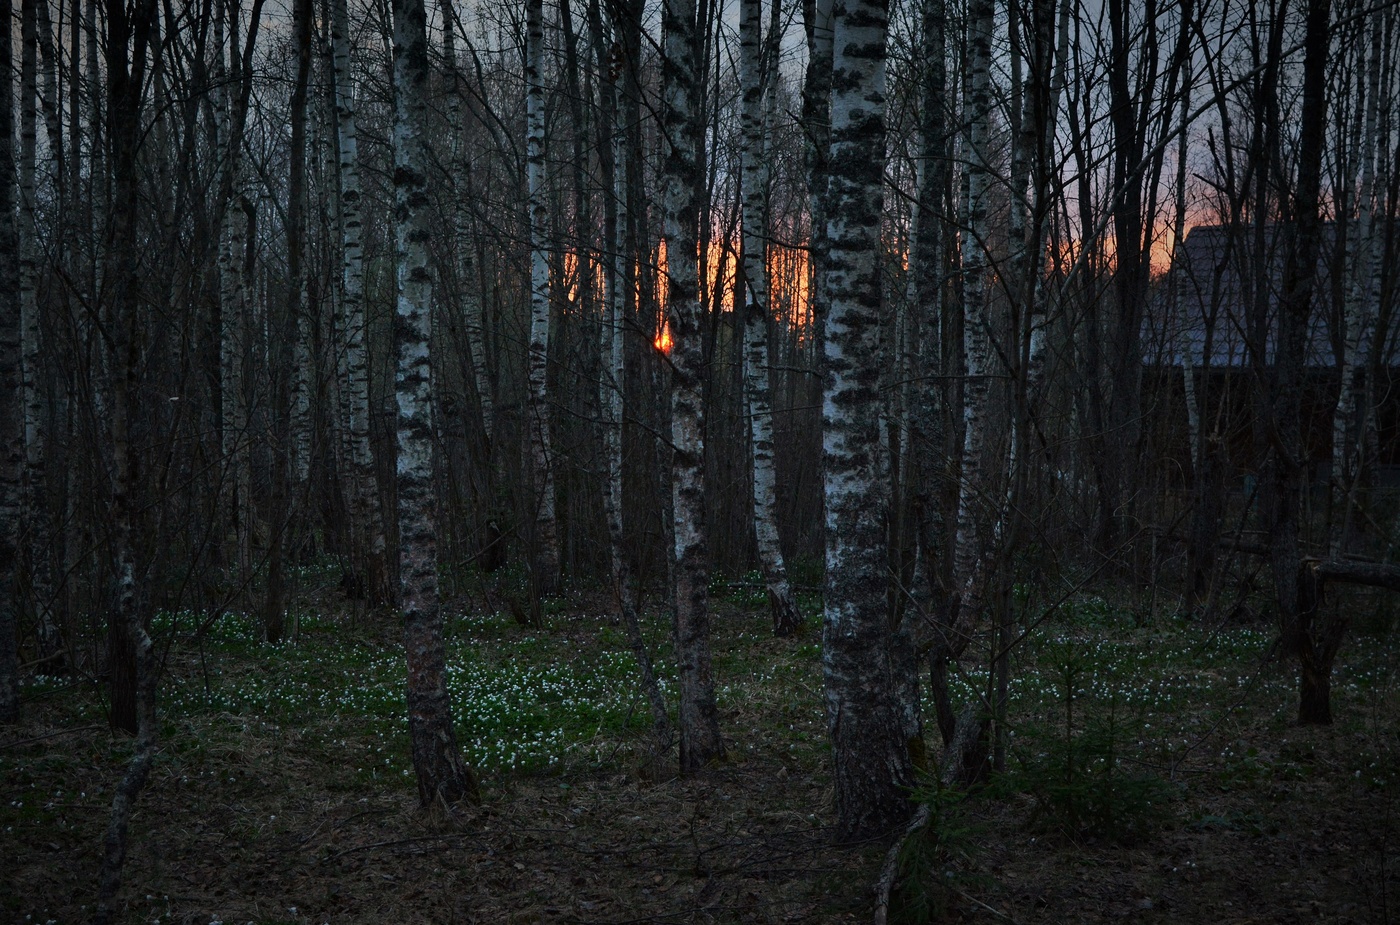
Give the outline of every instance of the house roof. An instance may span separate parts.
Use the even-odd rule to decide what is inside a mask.
[[[1285,225],[1270,224],[1257,236],[1254,226],[1197,225],[1189,231],[1176,251],[1165,285],[1159,286],[1144,319],[1143,340],[1145,361],[1181,366],[1183,351],[1193,365],[1205,363],[1208,342],[1210,366],[1237,367],[1251,364],[1247,335],[1250,304],[1262,304],[1265,315],[1266,363],[1273,362],[1287,248]],[[1335,226],[1324,223],[1309,323],[1305,366],[1334,367],[1338,362],[1331,331],[1334,306],[1332,259],[1335,252]]]

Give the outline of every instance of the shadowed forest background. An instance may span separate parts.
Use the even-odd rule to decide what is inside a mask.
[[[1395,647],[1400,585],[1400,168],[1400,8],[1351,0],[809,0],[527,0],[521,5],[419,0],[0,0],[0,905],[13,921],[867,921],[1390,921],[1399,731]]]

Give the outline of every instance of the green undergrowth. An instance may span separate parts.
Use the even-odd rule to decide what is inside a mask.
[[[1168,616],[1147,622],[1131,611],[1088,596],[1065,603],[1026,630],[1012,653],[1004,791],[1030,796],[1034,825],[1075,837],[1134,838],[1182,819],[1181,788],[1206,782],[1224,792],[1311,778],[1319,771],[1310,751],[1287,744],[1296,704],[1294,664],[1276,655],[1273,630],[1265,626],[1207,625]],[[328,767],[328,786],[350,789],[370,784],[413,787],[403,695],[405,670],[393,618],[304,611],[294,640],[275,646],[262,642],[256,621],[245,615],[160,614],[152,625],[164,666],[159,699],[164,760],[195,760],[253,732],[288,741]],[[549,608],[544,628],[523,628],[505,613],[455,612],[447,616],[448,682],[463,750],[488,783],[528,775],[625,766],[649,740],[650,713],[627,637],[613,616],[562,598]],[[758,755],[800,768],[821,765],[827,750],[820,661],[819,600],[803,595],[807,627],[796,639],[775,640],[770,634],[766,599],[747,575],[737,588],[716,583],[714,672],[722,725],[734,756]],[[1394,692],[1397,640],[1383,627],[1348,640],[1335,670],[1334,705],[1339,728],[1358,739],[1347,766],[1357,784],[1383,792],[1394,788],[1397,745],[1388,718]],[[55,727],[106,723],[99,686],[40,676],[25,679],[24,700],[50,710]],[[953,703],[981,702],[987,691],[986,641],[977,641],[951,673]],[[674,715],[675,675],[666,612],[652,609],[644,617],[644,631]],[[1266,722],[1277,740],[1240,732],[1243,717]]]
[[[1274,629],[1263,624],[1213,624],[1168,613],[1150,617],[1091,595],[1067,601],[1037,621],[1021,613],[1023,638],[1012,651],[1004,770],[968,793],[924,782],[911,797],[930,806],[931,824],[905,848],[892,914],[903,921],[938,921],[967,908],[966,896],[993,897],[987,842],[1004,841],[1010,859],[1030,845],[1040,852],[1151,846],[1156,838],[1272,838],[1289,830],[1296,807],[1310,800],[1361,799],[1388,807],[1397,791],[1400,640],[1381,619],[1346,640],[1333,675],[1334,728],[1323,732],[1296,727],[1296,664],[1277,654]],[[161,658],[160,745],[146,806],[200,806],[241,845],[300,838],[287,816],[303,803],[335,799],[368,814],[382,795],[412,806],[414,787],[403,692],[406,676],[398,624],[391,616],[310,609],[303,602],[294,637],[276,646],[260,641],[258,622],[244,614],[159,614],[152,627]],[[579,596],[550,601],[543,628],[521,627],[509,614],[457,610],[447,614],[448,678],[462,748],[498,806],[529,792],[579,793],[602,778],[655,788],[655,765],[649,761],[651,715],[626,633],[606,608]],[[832,817],[818,598],[802,592],[806,630],[793,639],[773,640],[765,594],[751,576],[713,585],[714,683],[729,760],[706,781],[711,800],[750,797],[755,815],[819,838]],[[94,844],[132,743],[108,733],[101,685],[72,677],[27,676],[21,695],[35,741],[0,750],[0,848],[34,842],[77,852]],[[669,615],[653,606],[643,617],[645,637],[673,715],[676,690]],[[987,639],[978,636],[951,673],[955,709],[988,694]],[[936,757],[939,749],[927,703],[925,735]],[[861,869],[845,894],[868,887],[868,870]],[[651,830],[659,838],[674,820],[669,814]],[[16,897],[0,917],[22,907]]]

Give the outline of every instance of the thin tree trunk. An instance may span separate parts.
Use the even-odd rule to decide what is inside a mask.
[[[30,608],[39,632],[41,658],[51,659],[61,652],[61,642],[51,614],[52,583],[48,519],[45,502],[45,399],[41,383],[42,369],[41,328],[36,287],[38,272],[39,251],[36,231],[37,75],[39,7],[46,9],[47,0],[24,0],[22,7],[21,122],[19,246],[25,457],[23,482],[24,497],[21,521],[26,546]],[[50,122],[50,144],[61,150],[61,139],[55,139]]]
[[[149,774],[156,744],[155,665],[151,640],[148,636],[136,544],[144,534],[144,503],[139,496],[146,483],[139,453],[133,443],[135,423],[143,417],[141,406],[144,335],[137,236],[138,190],[138,154],[141,143],[142,90],[157,10],[155,0],[144,0],[129,10],[122,0],[108,0],[106,19],[107,108],[114,198],[112,220],[105,246],[113,279],[108,366],[112,376],[109,428],[113,476],[111,492],[113,523],[111,567],[118,583],[108,622],[113,644],[111,671],[114,681],[112,716],[114,724],[136,734],[135,751],[114,796],[101,865],[95,922],[104,925],[115,916],[131,812]]]
[[[833,51],[833,0],[804,0],[803,12],[808,48],[808,63],[803,88],[803,106],[802,119],[806,137],[805,160],[810,219],[809,244],[811,279],[809,303],[813,333],[817,343],[822,344],[825,320],[829,312],[829,295],[826,282],[828,260],[827,183],[831,127],[830,112]]]
[[[458,292],[468,345],[468,357],[483,427],[488,444],[493,441],[495,405],[488,364],[489,360],[482,293],[472,284],[476,271],[470,225],[469,198],[472,194],[472,161],[467,149],[462,118],[462,79],[457,59],[456,34],[458,19],[452,0],[443,0],[444,34],[444,52],[448,64],[451,86],[447,102],[447,123],[452,145],[452,179],[458,185],[453,205],[454,255]]]
[[[311,0],[295,0],[293,7],[293,32],[297,61],[296,78],[290,103],[290,143],[286,216],[287,288],[283,311],[268,328],[274,332],[269,356],[274,364],[272,410],[275,417],[270,503],[274,521],[270,528],[266,589],[262,621],[264,636],[269,643],[280,643],[286,632],[287,600],[287,556],[296,524],[294,483],[298,481],[298,417],[300,366],[304,364],[302,338],[306,284],[305,273],[306,228],[305,207],[307,101],[310,65]]]
[[[1297,180],[1293,201],[1295,236],[1285,265],[1279,310],[1270,427],[1273,448],[1268,497],[1271,561],[1277,607],[1285,645],[1300,661],[1300,723],[1325,724],[1332,722],[1327,687],[1323,682],[1330,673],[1330,659],[1325,657],[1332,622],[1341,617],[1324,617],[1302,577],[1310,573],[1301,561],[1299,534],[1303,480],[1307,468],[1301,429],[1301,394],[1309,318],[1316,281],[1320,235],[1320,194],[1322,154],[1326,121],[1329,0],[1307,0]]]
[[[234,523],[238,587],[245,588],[251,577],[248,532],[248,507],[242,461],[247,422],[243,391],[244,298],[243,261],[239,252],[244,239],[239,221],[244,215],[241,204],[233,201],[239,186],[236,171],[239,153],[233,144],[228,73],[225,64],[225,2],[214,0],[212,79],[214,120],[214,146],[218,162],[219,203],[218,242],[220,386],[221,406],[221,451],[225,466],[231,470],[232,477],[224,482],[232,489],[228,507]],[[229,48],[236,48],[236,23],[229,23]]]
[[[1378,137],[1379,98],[1381,90],[1382,16],[1373,12],[1365,90],[1365,121],[1360,137],[1361,158],[1355,255],[1345,306],[1339,365],[1339,394],[1333,414],[1333,435],[1329,550],[1334,559],[1342,554],[1351,522],[1352,508],[1362,472],[1369,402],[1365,401],[1368,360],[1364,352],[1369,345],[1379,287],[1378,247],[1372,217],[1375,182],[1375,150]]]
[[[946,63],[947,10],[945,0],[922,0],[922,78],[920,88],[920,156],[916,191],[917,207],[913,230],[911,269],[914,279],[915,305],[920,314],[915,375],[923,382],[940,384],[925,386],[921,399],[914,402],[911,445],[916,448],[912,474],[915,515],[915,574],[940,591],[938,553],[945,546],[943,513],[934,486],[946,465],[936,462],[945,443],[946,388],[941,383],[943,345],[941,331],[946,286],[944,228],[947,218],[944,192],[948,183],[949,163],[946,92],[947,82]],[[946,653],[940,669],[930,675],[938,725],[945,743],[952,738],[955,722],[946,685]],[[937,621],[948,616],[946,593],[940,593],[930,618]],[[917,594],[921,582],[913,582]]]
[[[531,316],[528,371],[530,394],[528,421],[531,461],[533,526],[530,537],[532,621],[539,622],[540,597],[555,592],[559,579],[559,551],[551,454],[547,379],[550,326],[550,297],[545,179],[545,120],[543,74],[543,0],[526,0],[527,45],[526,64],[527,95],[526,136],[527,186],[530,239],[530,294]]]
[[[625,546],[623,511],[623,465],[622,442],[624,385],[626,381],[624,322],[626,303],[625,228],[619,213],[626,199],[625,178],[622,168],[625,141],[616,124],[620,104],[617,75],[608,73],[599,40],[599,71],[609,76],[603,87],[604,98],[599,133],[603,180],[609,192],[606,200],[605,227],[608,257],[605,266],[605,313],[601,327],[600,351],[602,371],[600,378],[600,404],[603,415],[605,472],[603,500],[610,542],[610,561],[616,602],[638,666],[640,679],[652,712],[656,754],[660,757],[671,745],[673,733],[664,694],[661,690],[641,628],[635,592]],[[601,37],[602,27],[596,0],[589,5],[593,28]]]
[[[342,313],[345,335],[346,397],[350,451],[351,519],[357,568],[371,604],[389,604],[396,598],[390,580],[386,537],[376,461],[370,434],[371,411],[366,340],[368,321],[365,303],[360,180],[355,98],[346,0],[332,0],[332,45],[339,160],[342,267]]]
[[[710,570],[705,517],[703,320],[697,285],[697,218],[696,203],[699,72],[697,65],[696,11],[694,0],[667,0],[663,13],[663,131],[669,139],[662,172],[668,323],[673,343],[671,358],[672,513],[674,528],[674,633],[679,672],[680,767],[683,773],[697,771],[725,754],[718,724],[711,664],[708,589]]]
[[[20,522],[23,493],[22,489],[24,437],[21,325],[18,258],[19,236],[16,221],[16,174],[13,85],[13,0],[0,0],[0,93],[0,521],[11,525]],[[0,530],[0,724],[15,723],[19,720],[17,626],[19,599],[16,583],[19,546],[15,530]]]
[[[446,655],[437,579],[437,540],[434,526],[432,357],[430,348],[432,279],[428,262],[432,234],[424,134],[430,81],[424,0],[393,0],[395,114],[393,135],[397,256],[397,467],[400,581],[400,605],[404,619],[410,740],[422,807],[479,800],[476,780],[457,744],[445,674]]]
[[[802,622],[788,578],[778,531],[776,480],[773,434],[773,410],[770,392],[769,351],[770,317],[767,278],[767,195],[768,173],[764,151],[765,127],[763,102],[765,81],[761,59],[761,0],[742,0],[740,24],[740,58],[743,136],[743,276],[748,297],[745,309],[745,382],[752,448],[753,478],[753,516],[759,559],[764,572],[775,636],[788,636],[801,628]]]
[[[966,172],[967,224],[962,246],[965,376],[963,420],[964,439],[953,568],[954,615],[942,645],[955,657],[966,645],[969,630],[984,608],[988,567],[984,551],[983,520],[986,501],[986,435],[992,355],[985,301],[986,254],[988,230],[990,79],[993,6],[990,0],[972,0],[968,30],[969,58],[965,123],[968,127]]]

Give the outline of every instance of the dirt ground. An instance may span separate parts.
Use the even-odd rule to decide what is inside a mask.
[[[300,731],[215,716],[166,730],[155,768],[134,816],[122,895],[128,923],[414,923],[869,922],[875,884],[888,841],[844,846],[833,841],[830,780],[823,761],[795,759],[781,746],[736,754],[728,763],[691,778],[656,779],[623,751],[614,766],[489,780],[483,805],[448,816],[423,814],[405,780],[377,789],[351,785],[333,755]],[[1370,773],[1363,757],[1388,761],[1393,725],[1378,733],[1361,722],[1308,730],[1240,712],[1214,738],[1252,751],[1226,775],[1212,746],[1173,770],[1170,782],[1178,795],[1166,824],[1130,845],[1071,838],[1037,824],[1029,796],[972,797],[962,805],[956,857],[922,867],[936,919],[965,923],[1182,922],[1223,923],[1386,923],[1400,896],[1394,784]],[[28,722],[0,736],[0,916],[14,923],[82,922],[92,914],[103,829],[126,746],[100,725],[66,725],[58,694],[27,704]]]

